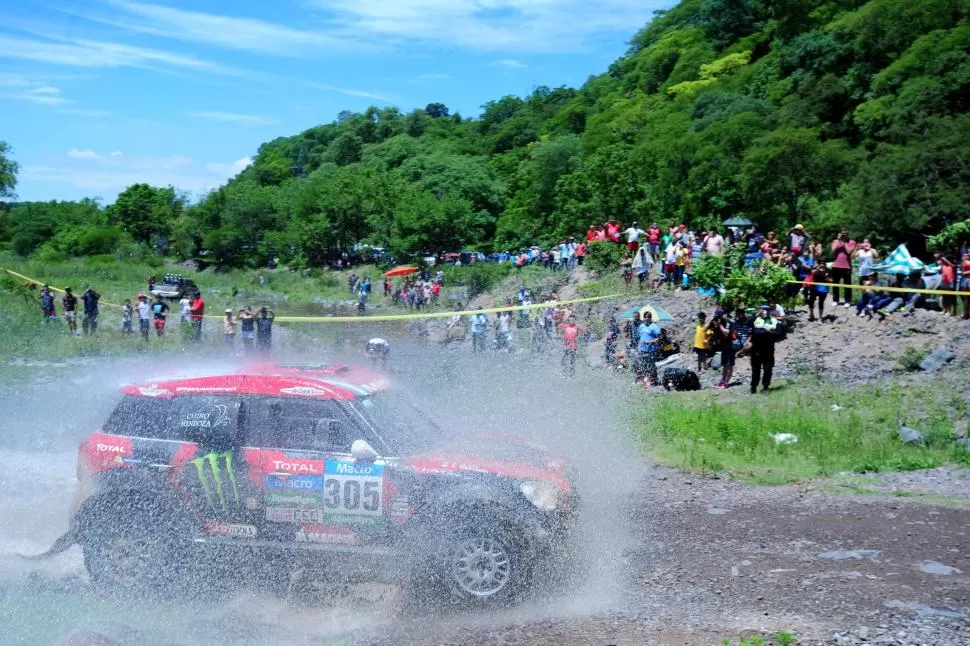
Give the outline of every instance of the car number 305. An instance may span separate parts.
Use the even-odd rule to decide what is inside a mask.
[[[381,514],[382,490],[382,478],[327,477],[324,481],[324,488],[323,503],[325,510],[331,513],[358,514]]]

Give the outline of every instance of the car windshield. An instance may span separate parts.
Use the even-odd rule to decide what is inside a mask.
[[[352,408],[372,426],[375,432],[386,444],[385,448],[397,457],[421,453],[438,447],[446,440],[446,434],[428,413],[422,410],[406,397],[399,394],[382,394],[360,399],[352,404]]]

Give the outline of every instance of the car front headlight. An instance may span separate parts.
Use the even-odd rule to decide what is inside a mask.
[[[558,491],[555,485],[546,481],[525,481],[520,486],[520,492],[537,508],[544,511],[554,511],[558,503]]]

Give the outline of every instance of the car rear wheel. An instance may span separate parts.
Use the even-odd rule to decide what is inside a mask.
[[[149,531],[146,525],[131,524],[126,526],[108,527],[88,538],[83,545],[84,562],[92,583],[100,589],[118,594],[151,592],[165,589],[172,581],[175,547],[169,540]]]

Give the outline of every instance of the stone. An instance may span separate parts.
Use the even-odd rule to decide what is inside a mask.
[[[926,372],[932,373],[937,371],[956,357],[956,354],[951,350],[944,347],[940,347],[931,352],[920,364],[920,369]]]
[[[902,442],[906,444],[920,444],[924,443],[924,438],[921,432],[905,426],[900,428],[899,437]]]
[[[962,571],[957,568],[945,565],[935,561],[924,561],[920,568],[923,572],[936,575],[949,575],[962,573]]]
[[[956,440],[956,445],[963,450],[970,451],[970,438],[964,437]]]

